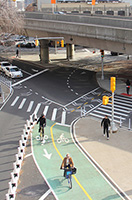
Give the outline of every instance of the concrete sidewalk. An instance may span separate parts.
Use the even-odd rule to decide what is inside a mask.
[[[86,117],[81,119],[77,122],[75,126],[75,130],[77,138],[80,143],[84,148],[92,157],[105,171],[114,181],[131,199],[132,197],[132,172],[131,174],[132,168],[132,144],[131,146],[132,140],[132,132],[129,131],[122,128],[118,129],[117,133],[111,134],[110,135],[110,140],[106,140],[106,137],[103,136],[101,126],[100,124],[101,122],[94,119],[90,117]]]

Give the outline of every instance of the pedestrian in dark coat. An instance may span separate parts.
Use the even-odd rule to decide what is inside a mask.
[[[39,133],[40,131],[42,126],[42,131],[44,135],[44,128],[46,125],[46,119],[43,113],[39,119],[38,118],[37,125],[39,122]]]
[[[105,137],[105,131],[107,134],[107,139],[109,139],[109,130],[108,130],[110,125],[110,121],[107,115],[102,119],[101,124],[101,128],[103,125],[103,133]]]
[[[19,57],[19,51],[17,47],[16,52],[16,58]]]
[[[130,87],[130,83],[129,79],[127,79],[126,84],[126,90],[128,95],[129,95]]]

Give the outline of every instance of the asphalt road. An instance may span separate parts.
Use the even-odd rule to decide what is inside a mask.
[[[50,103],[51,107],[54,107],[54,105],[57,105],[59,110],[66,106],[65,105],[69,104],[87,93],[98,87],[95,77],[95,73],[93,72],[72,68],[62,68],[58,67],[52,68],[47,71],[42,73],[37,76],[32,77],[36,73],[40,72],[42,70],[36,66],[32,66],[31,64],[22,63],[18,63],[18,61],[14,61],[13,64],[17,64],[24,72],[24,79],[31,76],[32,78],[29,79],[14,86],[14,91],[12,95],[6,104],[1,110],[0,115],[0,134],[1,138],[0,147],[1,154],[0,155],[0,174],[1,172],[0,181],[0,193],[1,199],[5,199],[5,195],[8,189],[8,183],[10,180],[10,174],[13,170],[13,162],[15,162],[15,154],[17,153],[17,149],[19,145],[19,141],[26,121],[32,113],[35,108],[35,104],[31,111],[27,113],[28,103],[33,100],[37,105],[41,102],[46,105],[47,99]],[[28,162],[25,161],[25,168],[23,173],[30,174],[34,174],[34,171],[37,170],[33,162],[32,158],[29,158]],[[33,179],[37,180],[35,184],[45,185],[46,189],[47,187],[43,180],[37,171],[34,177],[33,175]],[[20,101],[16,102],[15,106],[11,106],[14,100],[18,96],[20,98],[24,98],[26,102],[24,106],[20,109]],[[70,122],[79,115],[74,114],[69,115]],[[31,190],[30,192],[34,190],[34,187],[30,188],[30,185],[28,185],[32,180],[26,183]],[[44,111],[40,108],[38,116]],[[51,115],[49,110],[47,117]],[[24,180],[22,184],[26,187]],[[48,199],[53,199],[53,195]],[[41,197],[41,189],[39,194]],[[28,200],[31,198],[28,195]],[[33,166],[31,168],[26,166]],[[29,174],[30,179],[32,177]]]

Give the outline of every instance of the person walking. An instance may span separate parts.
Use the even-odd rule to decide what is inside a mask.
[[[42,138],[44,138],[44,128],[46,125],[46,119],[43,113],[38,120],[37,123],[38,124],[39,122],[39,134],[42,126]]]
[[[74,164],[72,159],[68,153],[67,153],[65,158],[63,159],[60,169],[64,169],[64,178],[66,173],[66,168],[70,169],[74,168]]]
[[[16,52],[16,58],[20,57],[19,56],[19,51],[17,47]]]
[[[128,95],[129,95],[130,87],[130,83],[129,79],[127,79],[126,84],[126,90]]]
[[[103,133],[105,137],[105,131],[107,134],[107,140],[109,140],[109,130],[108,130],[110,125],[110,121],[107,115],[102,119],[101,124],[101,128],[103,125]]]

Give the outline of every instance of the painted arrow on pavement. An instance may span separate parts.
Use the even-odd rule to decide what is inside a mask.
[[[52,153],[48,154],[47,150],[45,149],[43,149],[43,150],[45,154],[42,155],[44,156],[48,159],[50,159],[52,155]]]

